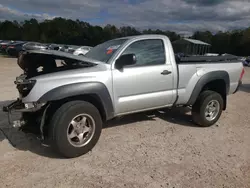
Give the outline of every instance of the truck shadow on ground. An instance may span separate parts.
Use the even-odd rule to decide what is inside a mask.
[[[118,126],[125,126],[125,125],[137,122],[146,121],[151,121],[153,122],[158,120],[156,119],[160,119],[165,121],[169,123],[177,124],[178,125],[192,127],[199,127],[192,122],[192,118],[190,114],[190,109],[188,108],[175,108],[173,109],[168,109],[156,110],[145,112],[129,115],[109,121],[104,126],[104,128],[106,128]]]
[[[250,93],[250,84],[242,84],[242,86],[238,89],[241,91],[245,92]]]
[[[53,151],[49,144],[45,143],[42,144],[36,137],[35,135],[31,134],[26,134],[8,125],[8,119],[6,114],[2,112],[2,107],[4,103],[9,102],[7,101],[3,102],[0,102],[1,111],[0,112],[0,144],[6,138],[9,142],[15,149],[23,151],[29,151],[38,155],[50,158],[61,158],[57,153]],[[104,129],[112,127],[121,126],[125,126],[133,123],[145,121],[150,121],[154,122],[160,119],[166,121],[166,126],[169,126],[168,122],[177,125],[193,127],[198,127],[191,121],[191,115],[188,114],[190,110],[187,108],[175,108],[177,109],[170,110],[166,109],[157,111],[153,111],[129,115],[113,120],[109,121],[104,125]]]

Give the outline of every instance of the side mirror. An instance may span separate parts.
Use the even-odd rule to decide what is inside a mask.
[[[135,54],[126,54],[121,56],[116,60],[115,65],[115,67],[118,69],[120,69],[124,67],[125,66],[130,65],[134,65],[136,62],[136,58]]]

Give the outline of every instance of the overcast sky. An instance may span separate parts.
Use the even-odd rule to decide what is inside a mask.
[[[45,19],[50,19],[58,16],[68,18],[83,20],[95,25],[115,24],[117,26],[129,25],[138,28],[144,29],[146,28],[170,30],[182,33],[189,33],[198,30],[211,30],[209,31],[228,30],[249,27],[250,25],[250,0],[0,0],[0,20],[17,20],[19,21],[33,17],[40,20]]]

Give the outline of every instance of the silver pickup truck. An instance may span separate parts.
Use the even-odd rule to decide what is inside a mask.
[[[207,57],[203,56],[187,57],[181,57],[175,56],[171,43],[168,37],[161,35],[141,35],[110,40],[94,47],[84,56],[76,56],[64,52],[44,50],[31,50],[23,52],[18,59],[18,65],[24,70],[23,74],[17,77],[15,83],[19,93],[18,99],[2,109],[9,114],[10,123],[12,122],[11,111],[22,112],[22,118],[14,121],[14,127],[18,127],[24,131],[32,131],[39,134],[41,139],[48,139],[53,147],[65,157],[77,157],[90,151],[98,142],[102,129],[103,123],[116,117],[134,113],[156,109],[169,108],[179,106],[191,106],[193,122],[204,127],[213,125],[220,118],[222,111],[226,109],[227,95],[237,92],[244,73],[242,62],[234,58],[225,56],[221,57]]]

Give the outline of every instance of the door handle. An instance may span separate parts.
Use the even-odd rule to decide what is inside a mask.
[[[171,71],[165,70],[164,71],[160,73],[163,75],[167,75],[173,73]]]

